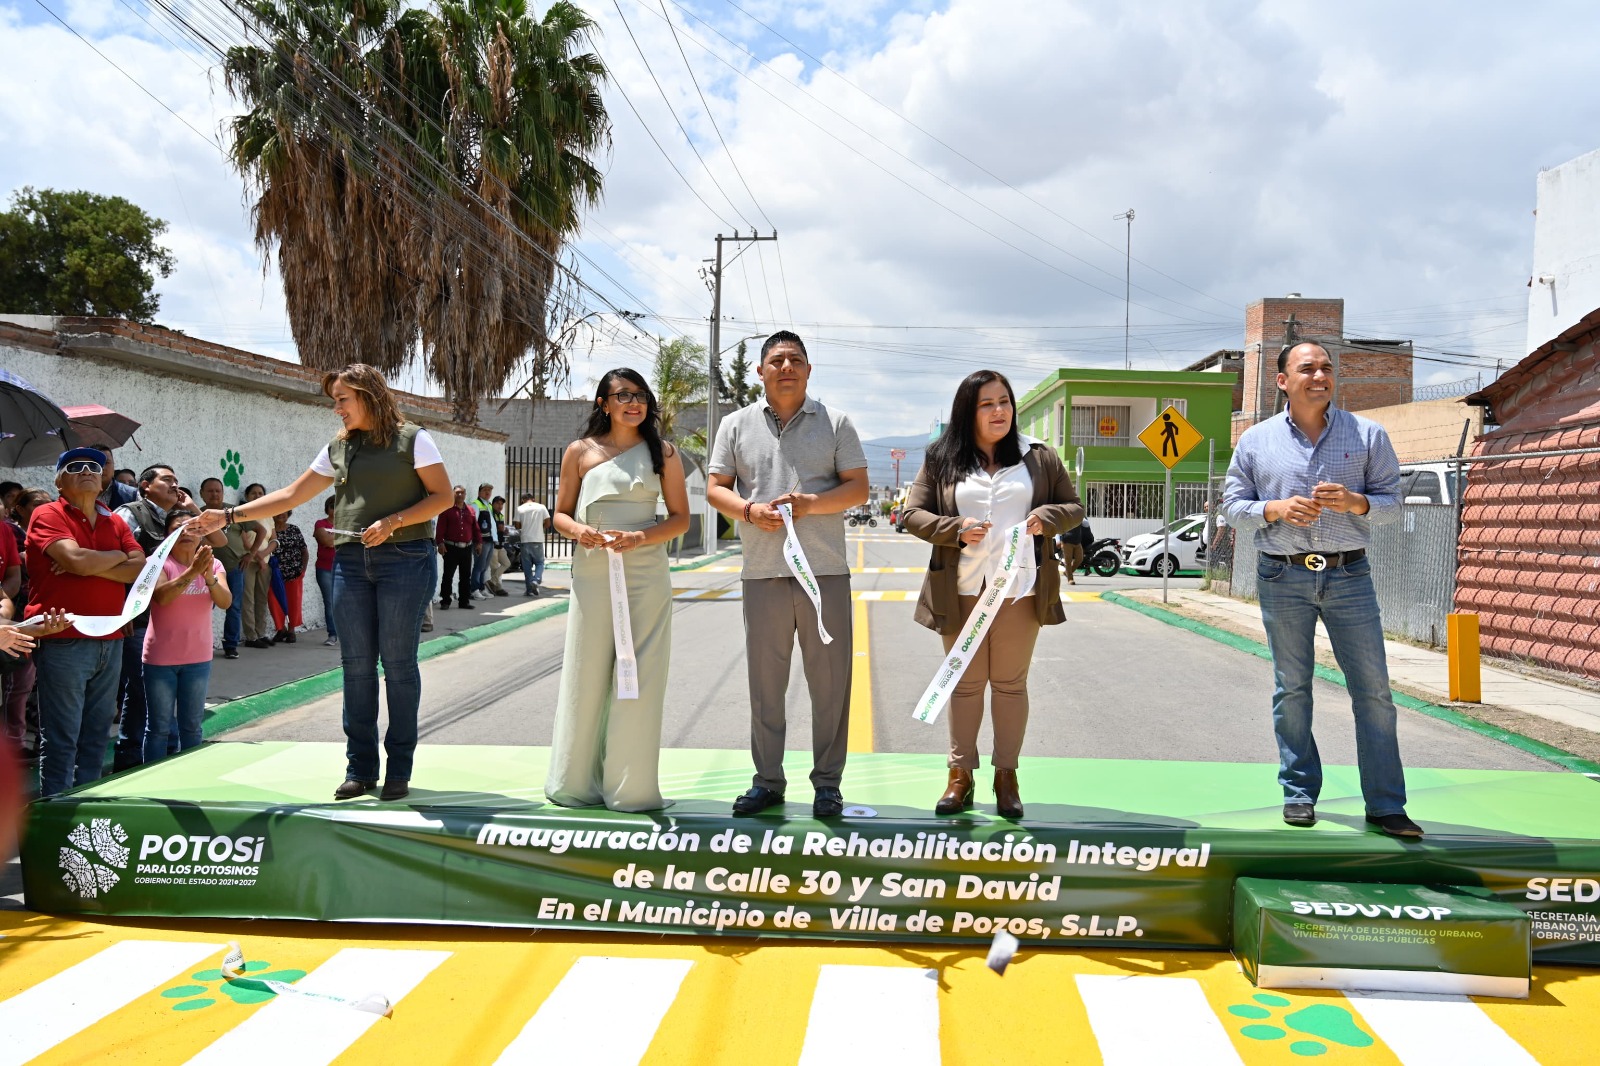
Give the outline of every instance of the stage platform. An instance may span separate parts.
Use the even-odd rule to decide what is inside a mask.
[[[1037,945],[1226,949],[1234,879],[1241,877],[1476,886],[1531,913],[1536,961],[1600,965],[1600,782],[1575,773],[1408,769],[1409,811],[1429,832],[1420,844],[1393,840],[1365,827],[1354,768],[1329,767],[1317,827],[1296,830],[1281,823],[1274,766],[1221,763],[1024,759],[1018,771],[1029,817],[1015,824],[996,818],[985,786],[976,812],[943,819],[930,813],[946,776],[940,755],[852,754],[843,787],[852,813],[827,823],[811,819],[807,754],[792,755],[790,803],[758,817],[734,818],[728,804],[750,781],[748,755],[739,751],[667,750],[661,754],[663,793],[677,801],[668,811],[638,814],[556,808],[542,800],[547,749],[425,745],[418,752],[412,795],[402,803],[330,800],[345,767],[341,744],[220,742],[34,805],[22,853],[27,906],[47,913],[468,924],[568,930],[978,944],[1002,927]]]

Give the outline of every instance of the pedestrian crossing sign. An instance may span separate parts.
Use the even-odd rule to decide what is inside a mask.
[[[1206,438],[1190,424],[1174,406],[1169,405],[1137,437],[1151,453],[1169,469],[1173,467]]]

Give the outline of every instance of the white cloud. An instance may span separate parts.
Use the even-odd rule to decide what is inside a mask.
[[[925,429],[968,369],[994,364],[1025,389],[1053,365],[1122,365],[1122,226],[1110,216],[1134,206],[1133,254],[1193,290],[1135,263],[1134,364],[1173,369],[1214,348],[1239,344],[1247,301],[1289,291],[1345,296],[1352,331],[1514,359],[1520,342],[1535,171],[1595,147],[1600,91],[1587,79],[1559,75],[1594,66],[1593,16],[1583,3],[1549,4],[1535,15],[1499,6],[1260,3],[1120,5],[954,0],[943,5],[761,0],[745,5],[879,100],[1020,190],[1007,188],[727,7],[700,1],[693,9],[770,62],[763,66],[667,4],[737,165],[781,236],[782,268],[770,244],[726,270],[724,342],[787,319],[786,303],[814,348],[816,389],[873,436]],[[60,28],[0,6],[0,186],[49,185],[123,194],[170,221],[181,269],[162,286],[164,320],[203,335],[278,354],[289,350],[275,272],[262,282],[239,181],[206,145]],[[688,149],[610,3],[590,4],[616,84],[606,95],[616,130],[605,196],[581,245],[621,286],[584,265],[583,275],[621,306],[669,316],[647,325],[703,339],[710,301],[698,274],[716,233],[765,225],[732,169],[655,3],[623,0],[620,5],[674,107],[737,210],[727,204]],[[212,135],[230,105],[199,70],[111,0],[72,0],[67,18],[196,127]],[[603,342],[577,362],[575,389],[608,365],[645,362],[638,345]],[[657,152],[622,98],[624,92],[713,213],[701,204]],[[1470,377],[1469,366],[1421,363],[1418,383]],[[1001,327],[974,332],[845,328],[844,324]]]

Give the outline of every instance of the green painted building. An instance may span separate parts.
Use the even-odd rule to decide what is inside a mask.
[[[1166,470],[1138,440],[1138,434],[1171,403],[1206,438],[1173,469],[1174,516],[1201,512],[1207,497],[1208,441],[1215,440],[1215,475],[1220,479],[1232,457],[1231,434],[1235,374],[1213,371],[1130,371],[1064,368],[1052,372],[1017,402],[1020,431],[1051,444],[1073,470],[1081,447],[1083,469],[1078,479],[1089,519],[1097,535],[1124,537],[1159,527],[1163,518],[1161,499]]]

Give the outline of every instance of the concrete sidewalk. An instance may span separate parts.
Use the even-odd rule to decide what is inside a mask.
[[[305,619],[319,627],[299,633],[295,644],[278,644],[269,649],[239,648],[240,659],[225,660],[219,650],[215,653],[209,682],[205,731],[208,736],[336,689],[341,661],[338,646],[325,646],[326,631],[320,627],[321,619]],[[565,612],[569,603],[570,565],[558,569],[547,567],[539,597],[526,596],[521,573],[508,571],[501,581],[508,594],[474,601],[472,609],[441,609],[435,600],[432,631],[422,634],[421,656],[425,659],[470,642]],[[674,572],[694,569],[738,555],[737,547],[707,555],[687,557],[670,567]]]
[[[1478,723],[1556,748],[1590,762],[1600,762],[1600,690],[1566,684],[1495,665],[1496,660],[1484,658],[1481,672],[1482,704],[1457,703],[1449,699],[1448,660],[1444,649],[1429,649],[1388,639],[1385,643],[1392,689],[1438,708],[1445,708]],[[1105,595],[1105,599],[1152,613],[1167,614],[1195,625],[1256,644],[1265,656],[1265,633],[1258,604],[1195,589],[1172,589],[1165,605],[1158,589],[1142,589]],[[1319,623],[1316,641],[1319,663],[1332,670],[1338,670],[1324,629]]]

